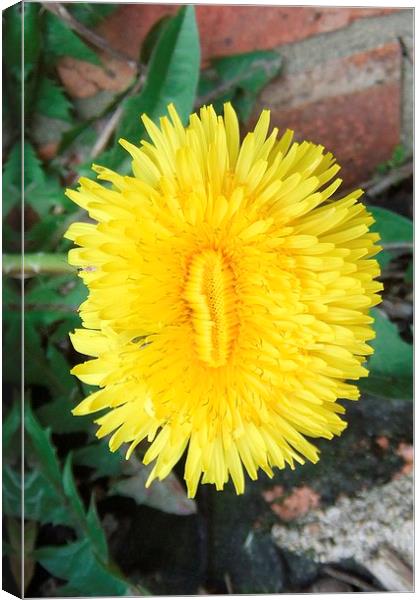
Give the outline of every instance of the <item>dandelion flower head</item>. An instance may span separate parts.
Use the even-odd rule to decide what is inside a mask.
[[[172,105],[158,127],[145,114],[142,119],[150,139],[137,145],[119,140],[132,158],[132,176],[123,176],[103,167],[93,166],[100,182],[81,177],[78,191],[68,191],[69,198],[88,211],[93,223],[73,223],[66,234],[78,247],[69,251],[69,262],[80,267],[80,275],[89,289],[88,299],[79,307],[83,326],[70,336],[76,350],[93,358],[76,366],[72,371],[81,381],[100,387],[77,406],[73,414],[82,415],[108,409],[98,420],[98,438],[112,433],[109,444],[112,451],[129,442],[127,458],[143,439],[149,443],[142,461],[154,464],[147,486],[156,478],[164,479],[186,451],[185,478],[189,496],[193,497],[200,482],[214,484],[219,491],[231,477],[238,494],[244,492],[245,472],[254,480],[260,468],[272,477],[273,469],[318,460],[319,452],[310,438],[332,438],[346,428],[341,416],[345,411],[337,399],[358,400],[359,393],[354,381],[368,374],[363,364],[372,349],[366,342],[374,338],[369,308],[380,302],[379,266],[373,257],[379,250],[378,235],[368,230],[374,220],[360,200],[361,189],[339,198],[332,198],[342,181],[335,177],[339,169],[332,154],[312,142],[293,143],[293,133],[288,129],[280,139],[276,128],[269,132],[269,111],[263,111],[256,125],[241,143],[237,117],[230,103],[219,117],[210,105],[191,116],[185,128]]]

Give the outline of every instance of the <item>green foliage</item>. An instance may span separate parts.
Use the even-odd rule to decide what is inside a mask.
[[[400,144],[395,147],[390,160],[387,161],[377,166],[377,174],[383,175],[387,173],[393,169],[397,168],[403,165],[407,159],[408,155],[406,149]]]
[[[381,239],[380,243],[385,245],[384,251],[380,252],[377,258],[383,269],[391,260],[395,252],[389,249],[385,249],[387,244],[397,244],[396,249],[398,252],[398,244],[412,244],[413,240],[413,225],[412,221],[405,217],[387,209],[379,207],[369,206],[369,210],[375,218],[375,222],[371,230],[378,232]]]
[[[49,13],[46,16],[45,56],[47,62],[54,62],[58,57],[69,56],[73,58],[89,62],[96,65],[102,65],[96,53],[92,50],[65,24],[53,14]]]
[[[38,85],[37,98],[34,111],[39,113],[45,116],[66,121],[71,121],[72,119],[70,115],[71,104],[60,86],[52,80],[47,77],[43,77]]]
[[[376,337],[371,343],[375,353],[370,357],[367,366],[370,373],[368,378],[359,380],[360,386],[363,391],[379,397],[411,400],[413,391],[413,347],[401,338],[395,325],[377,309],[372,309],[372,314],[375,319],[375,326]]]
[[[102,595],[121,596],[130,595],[131,588],[127,582],[109,569],[104,564],[94,551],[92,541],[89,537],[63,546],[44,547],[37,550],[35,556],[42,566],[51,573],[61,579],[67,580],[67,584],[58,590],[61,596],[95,596]]]
[[[2,447],[3,457],[6,457],[8,450],[12,444],[13,439],[17,433],[20,428],[21,424],[21,407],[18,401],[14,401],[6,416],[4,418],[2,426]]]
[[[122,456],[118,453],[111,453],[106,440],[94,443],[77,449],[74,453],[74,462],[77,464],[89,467],[95,470],[92,476],[93,479],[110,476],[116,476],[120,474],[124,460]],[[75,420],[73,416],[73,421],[78,421],[79,417]]]
[[[3,201],[3,217],[8,215],[13,206],[16,206],[21,200],[21,147],[19,141],[13,146],[3,167],[2,193]]]
[[[39,548],[34,554],[37,560],[52,574],[62,579],[68,580],[68,584],[60,590],[62,595],[95,595],[99,594],[126,595],[131,591],[129,585],[110,563],[107,542],[96,511],[95,503],[92,498],[88,512],[84,507],[73,476],[71,453],[67,457],[62,471],[49,432],[42,428],[28,403],[25,410],[25,425],[37,462],[39,470],[33,469],[25,479],[25,489],[28,500],[25,516],[43,522],[50,522],[71,525],[78,534],[78,540],[63,546]],[[6,510],[13,512],[13,500],[7,495]],[[13,479],[14,474],[9,470],[6,477]],[[6,490],[12,488],[8,479],[6,480]],[[15,480],[15,488],[19,488]]]
[[[245,123],[251,115],[258,93],[275,77],[279,74],[282,63],[280,55],[274,51],[256,51],[252,52],[215,59],[212,62],[212,68],[202,73],[198,92],[200,99],[200,103],[207,103],[210,98],[216,109],[220,114],[224,102],[231,101],[236,109],[241,120]]]
[[[10,7],[4,11],[4,24],[3,55],[7,56],[8,66],[8,73],[17,78],[21,79],[21,70],[22,50],[21,46],[22,28],[22,21],[21,6],[17,4]]]
[[[30,438],[39,466],[41,472],[48,481],[53,485],[59,487],[61,486],[61,471],[55,449],[52,444],[50,431],[42,428],[35,417],[28,401],[25,407],[25,413],[24,418],[25,428]]]
[[[125,100],[124,105],[124,113],[116,135],[116,139],[123,138],[136,144],[145,134],[145,130],[139,119],[140,114],[145,113],[154,121],[167,114],[167,105],[172,102],[176,107],[184,124],[193,107],[198,83],[200,60],[200,50],[198,33],[193,6],[186,6],[180,10],[176,17],[168,21],[164,25],[151,55],[146,81],[140,93]],[[128,170],[130,162],[126,151],[115,145],[112,149],[96,160],[98,163],[121,170]]]
[[[155,23],[151,28],[143,41],[140,52],[140,62],[145,65],[149,63],[153,50],[156,45],[163,30],[171,19],[172,18],[168,16],[164,16]]]
[[[68,56],[102,66],[95,49],[39,3],[22,3],[4,11],[3,71],[4,83],[3,112],[4,126],[3,205],[5,253],[14,252],[15,265],[20,263],[21,160],[23,151],[24,165],[26,248],[25,266],[33,271],[24,281],[25,320],[21,324],[21,281],[14,270],[7,272],[3,282],[4,322],[4,378],[8,395],[3,425],[3,503],[10,540],[7,550],[13,573],[17,573],[18,541],[15,528],[22,514],[22,484],[28,544],[26,558],[28,565],[25,584],[29,583],[35,558],[53,576],[67,582],[56,591],[59,596],[137,595],[148,591],[128,583],[110,559],[106,535],[100,520],[92,491],[95,486],[107,503],[111,496],[121,496],[170,515],[193,515],[196,511],[195,502],[186,498],[184,489],[174,473],[144,489],[151,470],[134,457],[126,461],[122,452],[110,453],[107,440],[96,440],[91,416],[74,418],[71,411],[92,389],[69,374],[72,365],[80,361],[70,344],[68,333],[81,325],[78,308],[88,295],[82,280],[69,272],[65,253],[72,244],[61,237],[72,221],[80,220],[81,212],[64,194],[65,187],[74,187],[77,177],[86,172],[95,146],[115,108],[122,106],[122,118],[104,150],[94,161],[128,173],[131,159],[116,143],[121,136],[136,144],[147,135],[139,117],[145,112],[157,125],[160,117],[167,114],[167,104],[173,101],[184,123],[199,102],[213,103],[219,113],[227,100],[232,102],[243,124],[247,123],[261,89],[281,71],[281,57],[275,51],[261,51],[214,59],[209,69],[200,73],[200,46],[194,7],[186,5],[154,26],[142,45],[138,77],[128,89],[111,98],[91,118],[84,117],[79,104],[68,97],[58,75],[57,64],[61,57]],[[412,347],[401,339],[395,326],[376,310],[376,354],[369,360],[370,378],[361,381],[364,390],[379,396],[411,398]],[[412,222],[389,211],[371,207],[383,244],[412,244]],[[65,3],[66,8],[84,27],[93,28],[119,5],[82,3]],[[24,475],[21,481],[20,429],[21,354],[22,324],[25,332],[25,386],[33,403],[26,402]],[[64,525],[68,542],[35,549],[38,533],[62,531]],[[39,145],[52,140],[59,144],[56,159],[40,159]],[[22,83],[25,87],[24,146],[20,144]],[[22,9],[25,17],[25,65],[21,70]],[[406,158],[397,148],[387,169],[400,165]],[[383,267],[399,250],[387,250],[378,257]],[[49,133],[44,140],[38,132],[43,128]]]
[[[117,9],[117,4],[102,4],[82,2],[78,2],[66,6],[67,9],[76,20],[88,27],[94,27],[101,21],[112,14]]]

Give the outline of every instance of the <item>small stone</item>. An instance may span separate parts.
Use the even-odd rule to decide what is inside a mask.
[[[306,591],[310,593],[341,593],[352,592],[353,590],[352,586],[344,582],[338,580],[331,577],[322,577],[314,582]]]

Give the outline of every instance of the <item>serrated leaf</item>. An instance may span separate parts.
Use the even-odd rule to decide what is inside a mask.
[[[120,479],[113,484],[110,489],[110,494],[117,494],[133,498],[138,504],[142,504],[168,513],[182,515],[188,515],[196,513],[197,509],[195,501],[188,498],[184,489],[173,472],[168,475],[163,481],[155,480],[149,488],[144,487],[152,469],[151,465],[145,466],[133,456],[123,464],[123,470],[128,476]]]
[[[52,485],[38,469],[34,468],[29,472],[25,473],[24,480],[24,498],[25,500],[24,511],[25,518],[35,520],[43,524],[50,523],[54,525],[58,524],[72,526],[73,522],[72,515],[68,513],[68,508],[63,503],[63,497],[58,493],[56,488]],[[21,498],[21,474],[6,466],[3,472],[3,509],[6,515],[17,517],[23,516],[20,504]]]
[[[37,92],[37,96],[34,108],[34,112],[37,112],[47,117],[58,119],[71,122],[72,120],[70,113],[72,105],[66,96],[63,90],[57,83],[45,76],[44,76],[38,84]]]
[[[159,39],[152,52],[146,82],[140,94],[127,99],[124,104],[124,113],[117,132],[116,139],[123,138],[136,144],[145,136],[145,130],[140,121],[140,114],[145,113],[154,121],[167,114],[167,106],[172,102],[176,107],[181,119],[185,123],[193,108],[198,81],[200,64],[200,49],[198,33],[193,5],[181,8],[178,14],[167,22],[162,29]],[[97,162],[110,167],[128,171],[131,161],[124,150],[117,145],[109,151],[98,157]]]
[[[30,437],[36,456],[39,462],[39,468],[46,478],[49,481],[54,485],[61,487],[61,471],[56,452],[51,440],[51,435],[49,431],[42,428],[31,409],[30,403],[26,401],[25,408],[25,413],[24,417],[25,429]]]
[[[413,222],[409,219],[399,214],[381,207],[371,206],[367,206],[368,209],[372,214],[376,221],[372,226],[372,231],[379,232],[381,239],[380,244],[407,243],[412,243],[413,239]],[[382,268],[386,266],[392,258],[394,254],[392,251],[385,249],[377,255],[377,259]]]
[[[104,530],[99,519],[94,498],[92,495],[88,512],[86,517],[86,521],[88,529],[88,534],[94,548],[99,558],[105,562],[108,562],[108,546]]]
[[[127,582],[113,573],[102,563],[96,558],[89,540],[85,539],[62,546],[43,547],[36,550],[35,557],[45,569],[55,576],[68,581],[64,589],[65,596],[71,591],[79,596],[123,596],[129,594],[129,586]],[[60,591],[63,594],[63,587]]]
[[[46,181],[40,184],[28,186],[25,192],[26,200],[32,207],[40,217],[45,218],[52,209],[63,204],[63,190],[58,180],[50,177]],[[57,224],[57,215],[53,215],[49,218]]]
[[[25,474],[25,518],[36,520],[43,524],[50,523],[53,525],[61,525],[74,526],[74,519],[67,506],[63,501],[63,497],[58,492],[56,488],[37,470],[33,470],[29,473]]]
[[[22,485],[21,474],[15,471],[7,465],[3,465],[2,474],[2,501],[3,513],[8,516],[15,517],[21,517],[22,513],[21,504]]]
[[[46,32],[44,44],[46,58],[53,61],[60,57],[67,56],[93,63],[96,65],[102,65],[96,53],[89,48],[72,30],[53,14],[49,13],[46,16]]]
[[[46,180],[46,176],[39,160],[33,147],[27,140],[25,140],[24,147],[24,181],[25,193],[30,192],[31,186],[35,188],[35,185],[45,184]]]
[[[72,469],[72,455],[70,452],[67,456],[64,466],[63,473],[62,483],[64,491],[80,522],[85,522],[85,509],[82,501],[80,497],[75,483],[73,474]]]
[[[369,359],[367,366],[369,373],[368,377],[359,381],[360,388],[367,393],[384,398],[407,399],[412,399],[413,381],[413,347],[400,338],[397,327],[377,309],[372,309],[372,315],[375,319],[374,327],[376,332],[376,337],[371,344],[375,351]]]

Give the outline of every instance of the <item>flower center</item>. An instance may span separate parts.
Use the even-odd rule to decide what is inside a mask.
[[[220,252],[213,250],[207,250],[194,256],[190,265],[184,292],[184,297],[191,312],[191,322],[194,333],[194,341],[198,357],[211,367],[218,367],[227,363],[232,350],[238,327],[238,317],[236,309],[236,302],[237,298],[234,285],[235,281],[234,274],[228,260]]]

